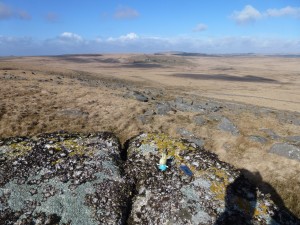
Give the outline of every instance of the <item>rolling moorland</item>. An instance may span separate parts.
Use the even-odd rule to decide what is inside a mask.
[[[300,218],[300,176],[300,57],[242,55],[198,55],[178,53],[165,53],[148,55],[140,54],[70,55],[35,57],[0,57],[0,137],[5,138],[17,136],[30,136],[63,130],[70,132],[86,132],[109,131],[115,133],[123,145],[130,139],[144,132],[153,133],[164,133],[172,137],[188,139],[209,151],[217,154],[220,159],[240,169],[250,171],[246,176],[263,190],[274,192],[278,195],[278,204],[284,206]],[[255,178],[254,173],[260,173],[263,182]]]

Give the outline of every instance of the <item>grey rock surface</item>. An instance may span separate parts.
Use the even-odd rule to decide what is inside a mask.
[[[121,160],[120,155],[119,141],[114,135],[107,133],[102,133],[83,135],[60,133],[42,135],[36,138],[12,138],[0,142],[0,155],[6,159],[0,162],[0,224],[6,225],[11,224],[76,224],[80,225],[101,224],[123,224],[126,219],[126,213],[130,191],[121,175],[120,164]]]
[[[201,138],[195,137],[195,135],[191,132],[187,130],[184,128],[177,128],[177,130],[176,130],[178,134],[179,134],[185,139],[189,142],[193,143],[200,147],[203,147],[205,143],[205,141]]]
[[[206,123],[206,119],[202,116],[204,115],[198,115],[193,117],[193,122],[197,125],[201,126],[205,124]]]
[[[219,111],[222,107],[220,104],[213,102],[207,101],[209,102],[195,102],[192,100],[179,97],[169,103],[177,110],[185,112],[189,112],[208,113],[215,112]]]
[[[300,113],[295,112],[291,113],[287,112],[277,112],[277,116],[281,122],[282,121],[283,123],[287,123],[292,124],[298,126],[300,126]]]
[[[269,137],[270,138],[274,140],[280,139],[280,136],[276,134],[273,130],[266,128],[260,130],[264,132],[265,132]]]
[[[157,103],[156,106],[155,113],[158,115],[166,115],[169,111],[173,110],[172,109],[171,105],[167,102],[163,102],[161,103]]]
[[[129,217],[128,224],[200,224],[214,225],[229,224],[236,224],[240,225],[253,224],[257,225],[276,224],[299,224],[299,220],[286,212],[279,210],[269,197],[265,195],[254,185],[249,182],[241,173],[230,166],[230,165],[220,161],[217,156],[182,140],[173,139],[163,134],[142,134],[129,142],[128,157],[125,167],[125,172],[128,176],[129,183],[135,188],[136,193],[132,201],[132,209]],[[168,170],[161,172],[156,165],[161,161],[162,153],[166,153]],[[189,170],[180,169],[183,166]]]
[[[300,145],[300,136],[289,136],[285,138],[287,139],[286,140],[293,143],[297,145]]]
[[[233,135],[238,135],[239,133],[239,131],[237,127],[228,119],[224,117],[223,117],[218,125],[218,128],[223,131],[228,132],[229,132]]]
[[[193,135],[193,133],[184,128],[177,128],[176,131],[177,133],[186,138],[192,137]]]
[[[208,152],[188,140],[182,139],[174,139],[164,134],[142,134],[134,138],[127,143],[128,148],[126,161],[121,160],[122,150],[118,140],[112,133],[76,134],[60,133],[44,134],[33,138],[19,137],[0,140],[0,224],[9,225],[45,224],[62,225],[79,224],[83,225],[104,224],[204,224],[210,225],[239,224],[268,225],[283,224],[294,225],[299,224],[299,220],[287,211],[276,206],[268,195],[263,194],[260,190],[230,165],[219,160],[215,154]],[[167,170],[161,172],[158,168],[157,163],[166,163]],[[163,152],[167,156],[162,160]]]
[[[124,97],[134,99],[138,101],[144,102],[148,102],[148,100],[149,100],[147,96],[146,96],[142,93],[138,91],[132,91],[124,95]]]
[[[282,156],[287,158],[296,160],[300,161],[300,148],[297,147],[293,145],[285,143],[275,143],[271,148],[269,152],[272,153]]]
[[[251,135],[253,136],[249,136],[249,140],[263,144],[265,144],[268,140],[265,138],[261,136],[255,135]]]
[[[144,114],[143,115],[139,115],[137,118],[142,124],[146,124],[151,122],[152,118],[153,117]]]

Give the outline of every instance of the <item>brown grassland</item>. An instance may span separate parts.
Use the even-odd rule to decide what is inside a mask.
[[[169,55],[107,54],[105,55],[73,55],[46,57],[22,57],[0,58],[0,137],[36,135],[45,132],[54,132],[60,130],[75,132],[113,131],[119,137],[122,143],[141,132],[163,132],[178,138],[177,128],[182,127],[205,140],[205,149],[217,154],[221,160],[228,162],[239,168],[244,168],[252,172],[259,172],[264,181],[272,185],[283,199],[286,206],[300,218],[300,162],[268,153],[271,146],[278,141],[267,137],[264,129],[273,130],[279,137],[300,136],[300,125],[280,121],[273,112],[277,111],[300,115],[300,58],[253,56],[183,56]],[[224,104],[255,106],[266,109],[266,114],[258,113],[253,110],[241,110],[235,111],[223,109],[222,113],[239,127],[240,135],[234,136],[216,129],[216,122],[211,120],[200,127],[191,121],[197,113],[189,112],[171,111],[165,115],[156,115],[148,123],[142,123],[138,118],[158,102],[171,100],[179,96],[190,99],[210,100]],[[132,90],[147,91],[153,93],[163,93],[148,102],[140,102],[123,96]],[[258,135],[268,138],[266,143],[262,144],[248,140],[250,135]]]

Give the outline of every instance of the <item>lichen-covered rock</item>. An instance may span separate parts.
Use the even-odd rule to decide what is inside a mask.
[[[120,147],[118,139],[114,135],[107,133],[100,133],[84,135],[80,134],[55,133],[47,134],[33,138],[12,138],[0,141],[0,224],[6,225],[13,224],[70,224],[74,225],[107,224],[123,224],[126,219],[128,200],[130,196],[130,191],[122,176],[120,168]]]
[[[287,210],[280,209],[274,204],[269,195],[262,194],[259,189],[228,164],[220,161],[215,154],[210,153],[195,144],[194,140],[177,140],[163,134],[142,134],[128,142],[127,162],[121,160],[121,149],[118,139],[110,133],[80,134],[61,133],[46,134],[32,138],[12,138],[0,141],[0,224],[9,225],[14,224],[19,225],[36,224],[34,225],[53,224],[65,225],[122,224],[213,224],[217,225],[226,224],[268,224],[275,225],[279,224],[292,225],[300,224],[299,220],[291,215]],[[158,163],[164,166],[158,168]]]
[[[228,164],[220,161],[215,154],[210,153],[192,143],[182,140],[173,139],[163,134],[142,134],[129,142],[128,154],[125,169],[129,182],[135,187],[136,192],[132,202],[132,209],[129,217],[128,224],[220,224],[295,224],[299,224],[299,220],[291,215],[287,212],[280,209],[274,204],[269,195],[262,194],[256,186],[251,183],[238,171],[233,168]],[[163,172],[159,170],[157,165],[164,154],[168,155],[166,165],[169,167]]]

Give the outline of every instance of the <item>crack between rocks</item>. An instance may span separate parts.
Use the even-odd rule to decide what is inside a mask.
[[[131,182],[128,176],[125,171],[125,165],[128,158],[128,149],[131,141],[134,137],[125,141],[125,142],[122,147],[122,145],[120,145],[120,156],[122,160],[122,164],[121,165],[123,176],[125,179],[127,184],[130,188],[130,193],[131,193],[127,200],[126,207],[123,213],[123,225],[127,225],[131,224],[129,220],[131,213],[134,201],[134,197],[137,195],[136,184],[133,182]]]

